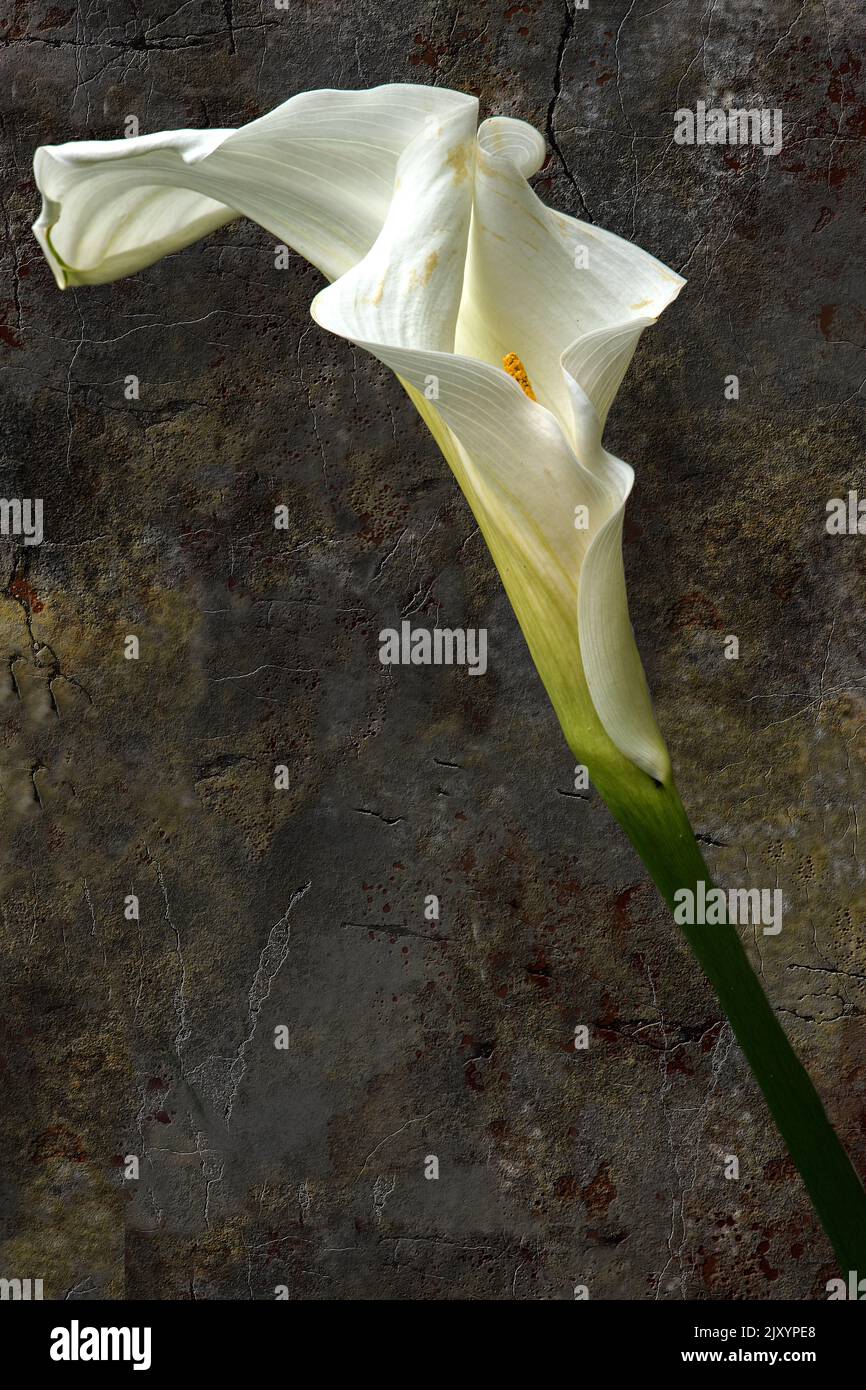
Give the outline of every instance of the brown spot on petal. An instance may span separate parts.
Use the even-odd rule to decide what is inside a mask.
[[[465,143],[454,147],[447,155],[446,162],[452,170],[455,183],[460,184],[468,177],[470,170],[470,147]]]

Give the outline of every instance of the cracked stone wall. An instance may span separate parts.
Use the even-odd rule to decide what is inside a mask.
[[[37,144],[119,136],[130,112],[144,131],[243,124],[303,88],[413,81],[458,87],[545,130],[551,155],[534,184],[549,203],[632,238],[689,277],[685,292],[644,340],[609,421],[608,446],[638,467],[625,542],[633,619],[685,799],[721,882],[780,886],[787,904],[783,934],[747,943],[768,991],[862,1173],[866,1166],[866,1075],[863,1057],[865,876],[859,829],[864,791],[864,540],[825,533],[825,503],[862,484],[863,278],[858,219],[863,200],[862,10],[853,0],[591,1],[587,11],[546,0],[259,3],[6,0],[0,25],[2,140],[2,483],[4,495],[45,498],[45,540],[36,548],[3,538],[0,922],[1,1272],[45,1279],[45,1296],[180,1299],[291,1298],[571,1298],[578,1282],[595,1298],[820,1298],[833,1258],[725,1021],[635,856],[596,795],[571,795],[573,767],[491,563],[447,468],[398,386],[378,364],[318,330],[307,313],[320,278],[298,258],[276,271],[272,237],[243,220],[120,284],[59,293],[28,229],[39,207],[29,167]],[[376,634],[401,622],[488,627],[489,672],[380,666]],[[675,145],[672,113],[703,100],[782,109],[784,149]],[[427,893],[441,897],[440,923],[424,920]],[[724,1180],[724,1155],[740,1157],[740,1181]],[[289,506],[289,532],[272,527],[276,504]],[[591,1029],[587,1052],[572,1046],[578,1022]],[[140,660],[123,659],[128,633],[140,638]],[[289,767],[289,789],[274,791],[275,764]],[[723,659],[729,633],[740,637],[740,660]],[[724,399],[726,375],[739,376],[739,401]],[[140,377],[140,399],[124,399],[127,375]],[[428,1154],[439,1157],[439,1181],[423,1177]]]

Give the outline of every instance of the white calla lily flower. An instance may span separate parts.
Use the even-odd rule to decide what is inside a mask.
[[[317,323],[372,353],[397,373],[446,456],[479,522],[571,748],[636,845],[668,903],[711,880],[673,782],[629,621],[622,557],[622,523],[634,473],[601,445],[605,419],[642,332],[675,297],[685,281],[625,240],[545,207],[526,182],[546,159],[544,139],[523,121],[497,117],[477,127],[477,101],[456,91],[394,84],[363,92],[325,91],[302,94],[239,130],[189,131],[40,148],[34,162],[44,207],[34,229],[60,287],[110,281],[133,273],[243,214],[312,261],[331,283],[312,301]],[[719,997],[815,1203],[843,1269],[860,1269],[866,1260],[866,1195],[743,951],[735,925],[684,924],[684,934]]]
[[[44,206],[34,229],[60,286],[98,283],[126,276],[244,214],[308,258],[332,283],[314,299],[311,312],[321,326],[372,352],[399,376],[447,457],[486,539],[574,754],[603,777],[624,757],[660,783],[670,778],[669,756],[657,727],[629,619],[622,562],[622,521],[633,469],[604,450],[601,439],[607,413],[642,331],[680,291],[682,278],[624,240],[545,207],[526,182],[546,160],[545,140],[529,124],[503,117],[477,124],[476,99],[445,89],[396,85],[360,92],[326,91],[302,94],[240,130],[186,131],[40,148],[34,167]]]

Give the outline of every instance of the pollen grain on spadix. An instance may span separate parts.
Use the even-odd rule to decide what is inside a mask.
[[[530,400],[538,401],[534,392],[527,372],[522,361],[516,353],[510,351],[502,360],[503,367],[507,374],[515,380]]]

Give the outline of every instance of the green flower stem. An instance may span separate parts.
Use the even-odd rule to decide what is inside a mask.
[[[535,663],[577,763],[587,765],[593,783],[633,843],[666,901],[673,910],[675,891],[687,887],[695,894],[699,881],[711,888],[711,879],[671,777],[658,784],[622,755],[605,732],[591,699],[575,642],[575,597],[564,598],[559,588],[541,585],[523,557],[523,537],[492,525],[447,431],[420,392],[402,382],[454,472],[489,546]],[[734,925],[682,926],[692,950],[714,990],[756,1078],[845,1274],[852,1270],[866,1278],[866,1194],[826,1114],[812,1082],[796,1056],[748,960]],[[541,538],[531,538],[537,551]]]
[[[794,1052],[748,960],[734,925],[686,925],[681,928],[700,966],[711,983],[756,1078],[790,1154],[801,1175],[843,1272],[857,1271],[860,1277],[866,1275],[866,1193],[828,1118],[810,1078]],[[666,901],[673,908],[675,890],[688,887],[694,893],[700,880],[710,888],[711,879],[674,783],[659,786],[642,774],[635,774],[625,796],[621,777],[605,789],[602,770],[599,781],[594,773],[592,779],[636,848]]]

